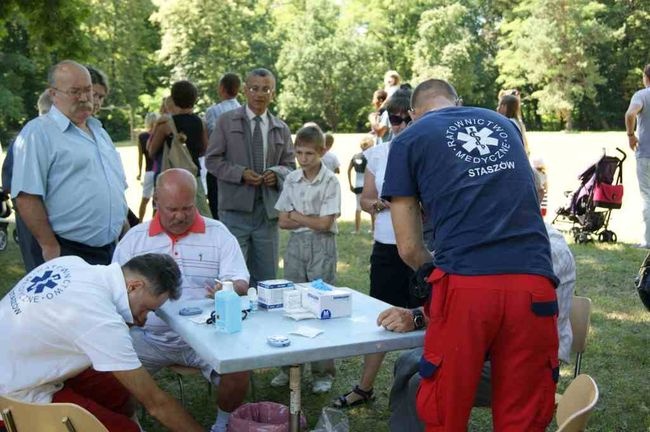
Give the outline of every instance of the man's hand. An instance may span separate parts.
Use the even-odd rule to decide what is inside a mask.
[[[638,139],[635,134],[631,135],[628,135],[629,146],[632,151],[635,151],[638,145]]]
[[[415,326],[413,320],[413,315],[409,309],[397,307],[392,307],[385,310],[380,313],[377,319],[377,325],[383,327],[387,330],[395,332],[410,332],[415,330]]]
[[[275,172],[268,170],[263,173],[263,182],[265,186],[269,187],[273,187],[277,185],[277,177]]]
[[[55,243],[51,245],[41,245],[43,258],[46,262],[59,257],[61,253],[60,246],[58,242]]]
[[[209,298],[214,298],[215,294],[222,289],[222,283],[220,282],[215,281],[215,285],[211,286],[207,283],[205,287],[206,291],[206,297]]]
[[[264,180],[263,176],[258,174],[253,170],[246,168],[242,175],[242,179],[244,183],[250,186],[257,187],[262,184]]]

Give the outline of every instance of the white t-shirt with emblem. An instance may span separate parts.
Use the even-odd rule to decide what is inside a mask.
[[[238,241],[221,222],[208,218],[203,218],[205,225],[205,233],[191,232],[175,241],[164,232],[152,236],[148,233],[151,221],[136,226],[129,230],[116,247],[112,260],[122,265],[135,256],[150,253],[160,253],[167,254],[174,258],[182,272],[182,292],[181,299],[185,300],[206,298],[206,286],[214,286],[215,278],[222,280],[249,280],[249,273]],[[172,348],[178,348],[186,346],[185,342],[161,319],[153,313],[149,313],[144,329],[145,335],[160,344]]]
[[[98,371],[118,371],[138,369],[141,364],[134,350],[126,322],[133,323],[133,318],[130,310],[124,277],[120,265],[100,266],[91,266],[80,258],[71,256],[54,259],[36,268],[22,279],[0,302],[0,344],[3,348],[3,353],[0,357],[0,394],[28,402],[49,403],[54,393],[62,388],[62,383],[91,366]]]

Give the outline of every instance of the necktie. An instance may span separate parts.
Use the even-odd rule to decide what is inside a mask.
[[[253,120],[254,120],[255,124],[252,139],[253,169],[260,175],[264,170],[264,159],[263,140],[261,126],[261,122],[262,120],[260,116],[255,116]]]

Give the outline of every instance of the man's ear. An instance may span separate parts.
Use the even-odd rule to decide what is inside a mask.
[[[132,278],[128,280],[127,281],[127,293],[129,293],[140,289],[144,287],[145,285],[144,281],[142,279],[136,278]]]

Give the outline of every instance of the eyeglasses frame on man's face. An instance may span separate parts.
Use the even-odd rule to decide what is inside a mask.
[[[94,87],[90,86],[85,89],[78,88],[74,87],[70,89],[66,90],[62,90],[55,87],[50,87],[56,91],[64,94],[75,99],[79,99],[83,94],[93,96],[94,92],[93,88]]]
[[[267,87],[263,87],[261,88],[257,86],[254,86],[250,87],[246,86],[246,89],[249,93],[254,94],[261,93],[267,95],[273,94],[274,88]]]

